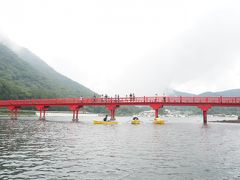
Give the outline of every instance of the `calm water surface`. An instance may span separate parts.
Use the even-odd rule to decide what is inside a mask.
[[[230,124],[210,123],[206,126],[202,126],[202,117],[180,118],[166,118],[167,124],[163,126],[152,124],[152,118],[142,118],[143,123],[139,125],[130,125],[130,117],[122,118],[118,118],[120,125],[93,125],[91,121],[97,117],[81,117],[79,123],[72,123],[69,117],[50,117],[49,121],[43,122],[22,118],[18,121],[4,120],[0,120],[0,179],[221,179],[240,179],[240,124]]]

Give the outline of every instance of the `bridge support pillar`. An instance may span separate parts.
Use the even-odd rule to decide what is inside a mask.
[[[159,109],[155,109],[155,118],[158,118],[159,116]]]
[[[203,123],[206,124],[207,124],[207,111],[203,111]]]
[[[73,106],[69,106],[70,110],[73,112],[73,116],[72,121],[74,122],[78,122],[79,118],[78,117],[79,113],[79,109],[83,107],[82,106],[76,105],[71,105]]]
[[[48,110],[48,106],[40,105],[42,106],[36,106],[36,108],[39,112],[40,113],[39,120],[45,121],[46,119],[46,111]]]
[[[111,117],[110,121],[111,120],[115,120],[115,110],[112,110],[110,111]]]
[[[18,110],[19,112],[20,107],[13,106],[9,106],[8,109],[10,112],[10,116],[11,120],[17,120],[18,114]]]
[[[118,105],[107,105],[106,107],[110,112],[110,118],[111,116],[110,120],[116,120],[115,117],[115,113],[116,109],[120,106]]]
[[[202,110],[203,116],[203,123],[206,124],[207,124],[207,111],[212,107],[209,105],[202,105],[197,107],[200,108]]]
[[[159,109],[163,107],[163,105],[161,104],[153,104],[149,106],[154,110],[155,110],[155,118],[158,118],[159,116]]]

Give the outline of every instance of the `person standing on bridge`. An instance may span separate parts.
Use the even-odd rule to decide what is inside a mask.
[[[130,101],[132,101],[132,93],[130,93],[129,98],[130,96]]]
[[[157,99],[158,94],[156,92],[155,97],[155,101],[156,103]]]
[[[108,96],[109,95],[105,94],[105,102],[107,102]]]
[[[166,97],[164,93],[163,96],[163,102],[166,102]]]

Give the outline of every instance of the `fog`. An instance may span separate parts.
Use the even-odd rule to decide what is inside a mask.
[[[101,94],[117,94],[124,95],[132,92],[138,95],[150,95],[166,93],[169,88],[194,93],[200,93],[206,91],[214,91],[239,88],[240,76],[239,66],[240,46],[240,3],[236,1],[173,1],[142,1],[106,1],[95,1],[55,0],[51,1],[43,0],[0,1],[0,31],[18,44],[26,47],[35,53],[51,66],[61,73]]]

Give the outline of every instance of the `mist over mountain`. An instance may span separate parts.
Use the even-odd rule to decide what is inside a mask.
[[[93,96],[94,92],[88,88],[76,82],[57,72],[49,66],[42,60],[27,49],[16,45],[11,42],[4,39],[0,44],[0,99],[13,99],[36,98],[49,98],[68,97]]]
[[[184,92],[179,91],[175,90],[173,90],[168,93],[169,95],[178,96],[240,96],[240,89],[231,89],[229,90],[222,91],[212,92],[204,92],[199,94],[195,94]]]
[[[240,89],[233,89],[229,90],[214,92],[205,92],[198,95],[200,96],[240,96]]]
[[[47,98],[62,98],[73,97],[77,98],[81,96],[86,97],[93,97],[94,94],[98,94],[88,88],[55,71],[55,70],[48,65],[40,58],[27,49],[19,46],[15,44],[6,38],[0,36],[0,100],[19,99]],[[119,114],[126,114],[138,113],[146,108],[132,107],[120,107],[117,112]],[[107,113],[106,109],[102,107],[86,107],[85,109],[92,112],[99,113]],[[55,109],[62,110],[66,110],[66,108],[52,108]]]
[[[174,90],[168,90],[167,95],[174,96],[197,96],[194,94],[185,92]]]

